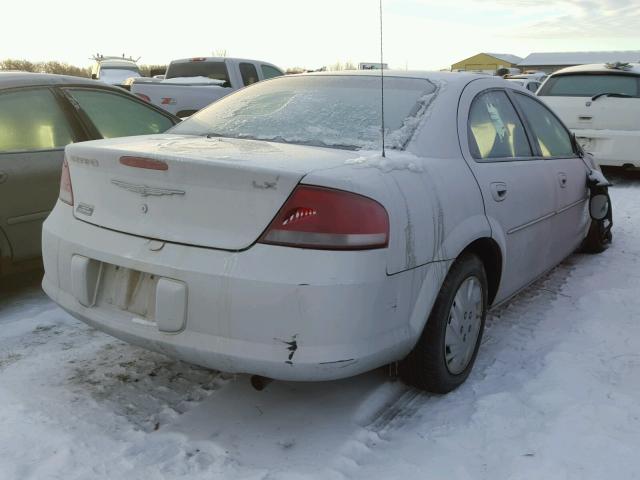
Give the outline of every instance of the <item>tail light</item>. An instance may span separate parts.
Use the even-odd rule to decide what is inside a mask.
[[[381,248],[388,246],[389,230],[388,214],[382,205],[374,200],[364,196],[344,191],[314,186],[299,185],[285,203],[260,239],[260,243],[313,249],[354,250]]]
[[[174,98],[170,97],[163,97],[161,100],[161,104],[164,105],[174,105],[176,104],[176,100]]]
[[[151,103],[151,101],[150,97],[144,94],[140,93],[135,93],[135,95],[139,97],[141,99],[149,103]]]
[[[63,162],[60,182],[60,186],[59,199],[70,206],[74,204],[72,185],[68,163],[66,157]]]

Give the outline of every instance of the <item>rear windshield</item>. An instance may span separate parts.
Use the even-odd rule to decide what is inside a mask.
[[[189,77],[203,77],[216,80],[220,80],[229,83],[229,78],[227,68],[225,63],[220,61],[190,61],[186,62],[181,62],[171,63],[168,68],[165,79]]]
[[[621,74],[608,74],[579,74],[552,76],[546,82],[538,93],[539,96],[563,96],[592,97],[601,94],[611,93],[634,97],[640,97],[640,76]]]
[[[381,78],[373,76],[296,76],[282,77],[253,85],[224,98],[197,113],[171,130],[172,133],[256,139],[298,144],[354,149],[379,149],[381,145]],[[385,141],[388,148],[403,149],[413,134],[421,118],[437,92],[436,84],[424,79],[385,77],[384,91],[385,101]]]
[[[134,67],[128,67],[124,68],[120,67],[103,67],[100,71],[99,80],[109,83],[122,83],[129,78],[134,77],[141,77],[140,71]]]

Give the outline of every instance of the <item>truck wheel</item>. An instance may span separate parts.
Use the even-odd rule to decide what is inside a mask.
[[[400,374],[404,381],[418,388],[437,393],[447,393],[461,385],[467,378],[473,366],[482,337],[488,305],[488,287],[485,269],[481,260],[475,254],[464,254],[455,261],[448,273],[437,297],[422,334],[412,351],[400,364]]]
[[[612,233],[610,228],[606,228],[606,224],[604,222],[609,221],[605,219],[604,221],[592,220],[587,236],[582,245],[581,251],[585,253],[600,253],[607,249],[612,242]]]

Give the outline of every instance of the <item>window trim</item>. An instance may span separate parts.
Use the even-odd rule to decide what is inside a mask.
[[[54,86],[47,84],[37,85],[20,86],[0,89],[0,97],[5,94],[16,93],[32,90],[48,90],[54,101],[58,106],[62,115],[66,120],[71,133],[73,143],[89,140],[86,132],[72,110],[71,106],[66,104],[60,97],[55,90]],[[63,151],[68,144],[59,147],[39,149],[5,150],[0,150],[0,155],[12,155],[30,153],[56,152]]]
[[[575,151],[575,147],[572,141],[571,142],[572,133],[555,113],[555,112],[534,95],[532,95],[514,90],[507,93],[512,103],[516,109],[524,124],[531,142],[533,151],[536,159],[545,160],[553,160],[570,159],[579,157],[578,153]],[[572,145],[573,156],[554,156],[544,157],[537,141],[533,141],[536,139],[535,132],[528,118],[524,113],[517,101],[517,95],[527,97],[538,103],[558,121],[561,126],[569,136],[571,147]]]
[[[90,85],[62,85],[56,87],[69,103],[84,126],[87,131],[88,140],[99,140],[104,138],[97,127],[77,101],[69,90],[74,90],[97,91],[103,93],[115,95],[134,102],[167,118],[172,122],[171,128],[181,122],[179,119],[170,113],[150,103],[144,101],[134,95],[123,93],[113,89]]]
[[[466,121],[467,127],[467,147],[472,159],[478,163],[498,163],[522,161],[525,161],[540,160],[536,155],[537,151],[532,144],[532,137],[519,110],[513,103],[514,103],[509,94],[508,90],[512,90],[499,87],[491,87],[478,92],[471,101]],[[532,156],[521,156],[497,158],[476,158],[471,147],[471,140],[475,141],[470,125],[469,117],[474,104],[481,95],[488,93],[493,91],[500,91],[505,93],[507,99],[511,104],[523,128]]]

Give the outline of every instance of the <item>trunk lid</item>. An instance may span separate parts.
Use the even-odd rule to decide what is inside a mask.
[[[595,101],[588,97],[540,96],[542,100],[549,105],[570,129],[575,130],[585,129],[590,130],[637,130],[637,126],[640,122],[640,99],[632,98],[599,97]]]
[[[151,136],[122,138],[74,144],[67,147],[66,157],[69,164],[74,196],[74,216],[81,220],[106,228],[149,238],[184,244],[231,250],[244,250],[257,240],[303,176],[311,171],[343,165],[347,160],[359,157],[357,152],[250,140],[211,138],[165,134]],[[121,161],[122,157],[141,157],[152,161],[143,162],[142,167],[126,165],[131,161]]]

